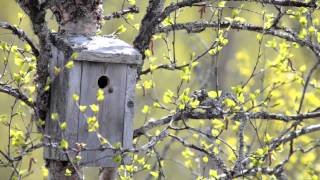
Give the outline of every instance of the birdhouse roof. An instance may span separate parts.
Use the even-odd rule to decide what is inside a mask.
[[[129,44],[119,39],[111,37],[99,36],[88,37],[86,36],[72,36],[66,38],[68,43],[74,51],[78,53],[78,54],[75,60],[78,61],[87,61],[94,62],[111,63],[134,64],[140,65],[142,62],[141,54],[134,48]]]

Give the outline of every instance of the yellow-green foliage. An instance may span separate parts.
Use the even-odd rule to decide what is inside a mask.
[[[135,115],[134,128],[156,123],[168,117],[168,122],[150,129],[145,134],[133,140],[136,152],[127,151],[112,158],[118,164],[119,179],[127,180],[164,177],[168,179],[217,179],[224,174],[215,164],[215,157],[221,158],[228,170],[233,169],[239,157],[240,141],[244,142],[243,150],[245,155],[246,168],[274,168],[285,161],[284,171],[289,179],[304,179],[317,180],[320,174],[319,143],[319,132],[308,133],[292,141],[272,146],[272,142],[289,136],[289,131],[298,131],[311,125],[318,125],[319,117],[308,119],[291,128],[293,121],[287,122],[271,119],[247,118],[245,127],[241,126],[241,118],[237,115],[261,112],[276,113],[286,116],[320,111],[320,89],[319,68],[312,71],[315,63],[320,60],[306,42],[311,42],[312,47],[320,46],[319,1],[316,2],[318,9],[311,9],[303,7],[276,7],[257,3],[243,2],[215,1],[209,0],[206,8],[202,2],[195,6],[182,8],[172,13],[160,23],[160,27],[173,27],[175,23],[199,22],[203,24],[222,21],[230,25],[204,29],[186,29],[192,33],[188,33],[184,30],[175,30],[168,33],[158,33],[153,35],[150,45],[143,53],[145,57],[140,76],[136,85]],[[22,102],[0,93],[0,150],[11,158],[23,156],[16,164],[8,161],[5,156],[0,156],[0,171],[4,179],[8,179],[13,171],[10,165],[15,165],[19,171],[13,178],[36,179],[49,176],[42,159],[42,148],[29,152],[25,152],[30,147],[43,141],[43,134],[36,133],[35,121],[30,121],[32,109],[26,104],[35,102],[37,87],[35,83],[37,60],[31,53],[33,48],[0,28],[0,83],[8,83],[28,97],[27,101]],[[103,28],[97,35],[111,34],[132,43],[139,31],[148,1],[126,0],[124,6],[135,5],[141,9],[139,14],[129,13],[122,18],[104,22]],[[102,89],[97,91],[95,104],[80,104],[78,95],[74,93],[72,97],[83,116],[90,111],[92,115],[86,118],[88,132],[96,134],[102,146],[122,151],[121,143],[110,144],[108,140],[100,134],[97,114],[103,101],[108,101]],[[0,0],[0,21],[7,21],[19,28],[23,28],[36,41],[31,29],[29,20],[13,1]],[[74,53],[62,67],[54,67],[54,75],[57,76],[65,70],[71,70],[78,55]],[[122,1],[109,0],[105,2],[105,15],[122,8]],[[60,128],[65,131],[69,125],[55,112],[50,112],[49,119],[59,122]],[[274,175],[263,173],[257,173],[247,179],[277,179]],[[262,27],[262,31],[233,27],[233,25],[246,24]],[[223,112],[220,117],[207,118],[201,115],[208,113],[214,114],[215,107]],[[63,137],[58,147],[67,151],[71,145]],[[51,30],[57,31],[57,24],[47,15]],[[280,34],[270,35],[271,30],[283,32],[287,30],[286,38],[282,38]],[[132,161],[128,164],[122,164],[124,155],[129,156]],[[72,169],[67,168],[64,173],[67,177],[72,175]],[[51,81],[49,77],[44,90],[49,91]],[[279,22],[275,24],[279,12],[284,13]],[[81,160],[81,154],[74,159],[75,164]],[[166,0],[165,6],[178,2]],[[206,97],[197,97],[204,89]],[[150,148],[144,149],[150,142],[156,142]],[[295,42],[290,39],[291,35],[300,39]],[[88,172],[87,179],[97,179]],[[36,159],[36,163],[31,163],[31,158]],[[40,124],[44,125],[44,120],[39,120]],[[82,148],[86,145],[78,142]]]

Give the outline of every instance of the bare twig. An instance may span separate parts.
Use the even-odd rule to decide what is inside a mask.
[[[18,36],[21,39],[25,41],[29,44],[34,55],[37,56],[39,55],[39,51],[36,46],[31,39],[31,38],[28,37],[26,33],[22,30],[6,22],[0,22],[0,27],[4,29],[10,30],[13,34]]]
[[[0,84],[0,92],[5,93],[14,97],[22,101],[28,105],[29,107],[34,108],[35,108],[35,104],[34,103],[30,101],[30,99],[18,89],[11,87],[8,85],[1,83]]]
[[[104,20],[110,20],[115,18],[119,18],[127,14],[132,13],[139,13],[139,11],[138,7],[134,6],[129,7],[128,9],[124,9],[119,11],[113,12],[112,14],[104,16]]]

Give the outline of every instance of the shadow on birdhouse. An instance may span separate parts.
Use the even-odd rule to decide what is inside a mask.
[[[141,55],[132,47],[128,44],[118,39],[102,37],[69,36],[71,37],[63,37],[63,48],[55,48],[53,52],[53,57],[50,63],[50,76],[51,80],[50,93],[50,107],[45,126],[45,140],[46,146],[44,152],[45,159],[64,161],[74,161],[83,166],[104,167],[116,167],[117,163],[113,160],[117,152],[113,150],[120,147],[127,149],[132,147],[133,129],[134,98],[137,72],[137,68],[141,63]]]

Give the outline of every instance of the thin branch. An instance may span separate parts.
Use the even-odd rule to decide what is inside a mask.
[[[0,92],[5,93],[14,97],[22,101],[28,105],[29,107],[34,108],[35,108],[35,104],[29,101],[29,98],[18,89],[14,88],[4,84],[0,83]]]
[[[244,138],[245,134],[244,130],[245,131],[246,124],[249,119],[248,118],[246,115],[242,115],[242,118],[240,118],[240,123],[238,135],[238,142],[239,140],[238,151],[239,155],[236,161],[234,166],[234,170],[235,172],[239,172],[243,169],[242,162],[244,160],[245,156],[244,147],[245,149],[245,143]]]
[[[227,175],[228,178],[230,175],[228,169],[227,171],[227,167],[223,161],[217,156],[213,153],[210,153],[204,149],[197,146],[193,144],[187,142],[183,139],[180,137],[170,134],[168,135],[171,137],[182,144],[183,146],[194,149],[207,155],[211,157],[216,163],[217,167]]]
[[[238,2],[236,1],[247,2],[257,3],[266,4],[275,5],[279,6],[292,7],[299,7],[314,8],[318,8],[318,7],[315,0],[313,0],[309,2],[298,1],[284,0],[285,1],[279,0],[228,0],[226,1],[231,1]]]
[[[252,119],[261,119],[278,120],[286,122],[289,122],[295,120],[306,119],[319,118],[320,116],[320,111],[316,111],[316,112],[303,113],[294,115],[286,115],[278,113],[260,112],[252,113],[247,116]]]
[[[309,83],[314,72],[316,71],[320,64],[320,61],[316,61],[318,62],[312,67],[307,76],[304,84],[302,93],[301,98],[299,105],[298,113],[300,113],[302,109],[304,100],[305,98],[305,96]]]
[[[135,138],[144,134],[149,130],[169,123],[171,122],[178,121],[182,120],[183,118],[198,119],[207,119],[209,120],[215,118],[222,118],[228,113],[224,112],[221,112],[211,113],[205,112],[203,113],[186,111],[184,112],[179,112],[173,115],[170,115],[162,118],[158,120],[152,121],[147,122],[145,125],[139,128],[134,130],[134,136]],[[278,113],[262,112],[258,112],[252,113],[248,112],[244,114],[251,119],[280,120],[278,121],[288,122],[296,120],[305,119],[319,118],[320,116],[320,111],[315,112],[305,113],[294,115],[286,115]],[[237,113],[238,114],[242,112],[232,112],[235,113],[235,117],[237,117]]]
[[[112,14],[104,16],[104,20],[110,20],[115,18],[119,18],[127,14],[132,13],[139,13],[139,8],[135,6],[131,6],[127,9],[125,9],[118,11],[112,13]]]
[[[241,30],[250,31],[276,36],[280,38],[284,39],[288,41],[299,43],[300,45],[309,47],[317,56],[320,56],[320,45],[314,43],[307,40],[298,38],[298,34],[297,34],[289,29],[275,27],[267,29],[260,26],[255,25],[247,23],[242,23],[223,21],[219,23],[215,22],[208,23],[206,22],[199,22],[195,21],[197,22],[191,22],[187,23],[170,25],[171,26],[160,27],[155,31],[158,33],[166,33],[172,31],[173,29],[178,30],[185,30],[189,33],[198,33],[203,31],[207,28],[230,28],[236,30]]]
[[[4,29],[10,30],[13,34],[18,36],[20,39],[25,41],[29,44],[34,55],[37,56],[39,55],[39,51],[31,39],[31,38],[28,37],[26,33],[22,30],[6,22],[0,22],[0,27]]]
[[[316,1],[314,0],[307,3],[303,2],[286,0],[287,1],[275,0],[257,0],[259,1],[251,0],[226,0],[231,2],[234,1],[249,2],[256,3],[267,4],[280,6],[293,7],[300,7],[317,8]],[[181,8],[186,7],[190,7],[199,5],[200,2],[202,6],[205,3],[209,3],[209,1],[207,0],[184,0],[175,4],[169,5],[171,6],[166,7],[162,14],[161,19],[162,20],[163,20],[167,17],[173,12]]]
[[[279,145],[284,144],[303,135],[312,133],[320,130],[320,124],[315,124],[317,125],[311,125],[289,133],[290,134],[281,138],[277,138],[273,140],[270,144],[271,146],[269,150],[270,152],[278,147]]]

